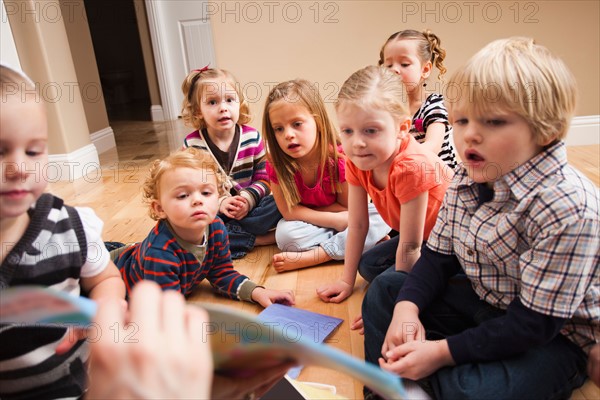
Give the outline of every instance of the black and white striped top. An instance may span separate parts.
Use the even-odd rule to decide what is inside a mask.
[[[85,273],[83,267],[89,263],[88,255],[92,253],[89,249],[86,232],[78,211],[74,208],[64,205],[62,200],[49,194],[43,194],[29,211],[30,223],[24,235],[5,258],[0,267],[0,302],[2,291],[11,286],[28,284],[50,287],[76,295],[80,292],[79,279]],[[84,393],[86,381],[86,363],[88,356],[88,347],[85,341],[81,341],[65,354],[59,356],[55,354],[55,347],[62,341],[67,329],[59,326],[54,327],[28,326],[3,323],[0,327],[0,399],[27,398],[79,398]]]
[[[449,123],[448,117],[448,113],[443,102],[443,96],[432,92],[427,98],[413,117],[410,132],[420,144],[424,142],[427,128],[431,123],[443,123],[445,127],[445,133],[441,151],[438,155],[450,168],[454,169],[457,165],[456,157],[454,147],[452,141],[452,128]]]

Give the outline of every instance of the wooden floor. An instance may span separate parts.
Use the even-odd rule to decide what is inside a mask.
[[[149,162],[181,147],[184,136],[190,131],[179,121],[158,123],[115,121],[111,124],[115,133],[117,148],[100,155],[102,170],[98,175],[79,179],[73,182],[54,182],[49,185],[48,190],[61,197],[70,205],[92,207],[105,223],[103,237],[107,241],[135,242],[144,239],[154,223],[147,215],[147,208],[142,204],[140,188],[148,168]],[[236,269],[258,283],[270,288],[295,290],[297,307],[341,318],[345,321],[327,342],[333,346],[362,359],[363,355],[363,337],[349,329],[349,321],[360,312],[361,303],[367,284],[359,276],[353,296],[341,304],[325,304],[316,297],[315,291],[322,283],[336,279],[341,275],[342,262],[330,262],[317,267],[277,275],[270,264],[272,255],[279,250],[274,246],[259,247],[241,260],[234,261]],[[362,385],[340,372],[310,366],[303,369],[299,381],[319,382],[336,386],[338,394],[351,399],[362,399]],[[596,186],[600,185],[600,145],[568,148],[570,161],[592,179]],[[253,313],[260,313],[260,306],[225,299],[214,295],[208,284],[204,282],[188,300],[193,302],[200,301],[226,304]],[[574,394],[573,399],[600,399],[600,390],[589,383]]]

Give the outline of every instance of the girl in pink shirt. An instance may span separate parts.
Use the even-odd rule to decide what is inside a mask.
[[[265,105],[263,128],[269,151],[267,170],[271,183],[271,189],[277,206],[283,217],[276,227],[276,243],[283,252],[273,255],[273,265],[277,273],[317,265],[333,259],[340,260],[344,258],[348,223],[348,187],[345,177],[345,158],[341,151],[336,131],[329,119],[322,99],[315,87],[305,80],[292,80],[281,83],[271,90]],[[370,229],[365,241],[365,251],[387,236],[389,229],[372,204],[369,209]]]

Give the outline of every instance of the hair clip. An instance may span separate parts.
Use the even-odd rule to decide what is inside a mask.
[[[420,118],[418,119],[414,119],[413,123],[417,132],[419,132],[424,133],[425,131],[423,124],[424,120]]]
[[[193,93],[193,90],[196,83],[200,77],[202,72],[208,71],[210,63],[206,65],[206,66],[200,69],[195,69],[190,72],[198,72],[193,78],[190,86],[189,91],[187,96],[188,102],[191,102]]]
[[[209,68],[210,70],[209,65],[211,64],[207,64],[206,66],[200,69],[195,69],[190,72],[197,72],[201,73],[208,70]]]

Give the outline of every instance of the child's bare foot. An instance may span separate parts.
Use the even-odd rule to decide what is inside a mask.
[[[298,252],[294,251],[286,251],[273,255],[273,267],[278,272],[290,271],[317,265],[331,260],[331,257],[324,251],[322,247],[319,246],[310,250]]]
[[[274,244],[276,243],[275,232],[274,230],[273,230],[264,235],[258,236],[256,236],[255,241],[255,246],[260,246]]]

